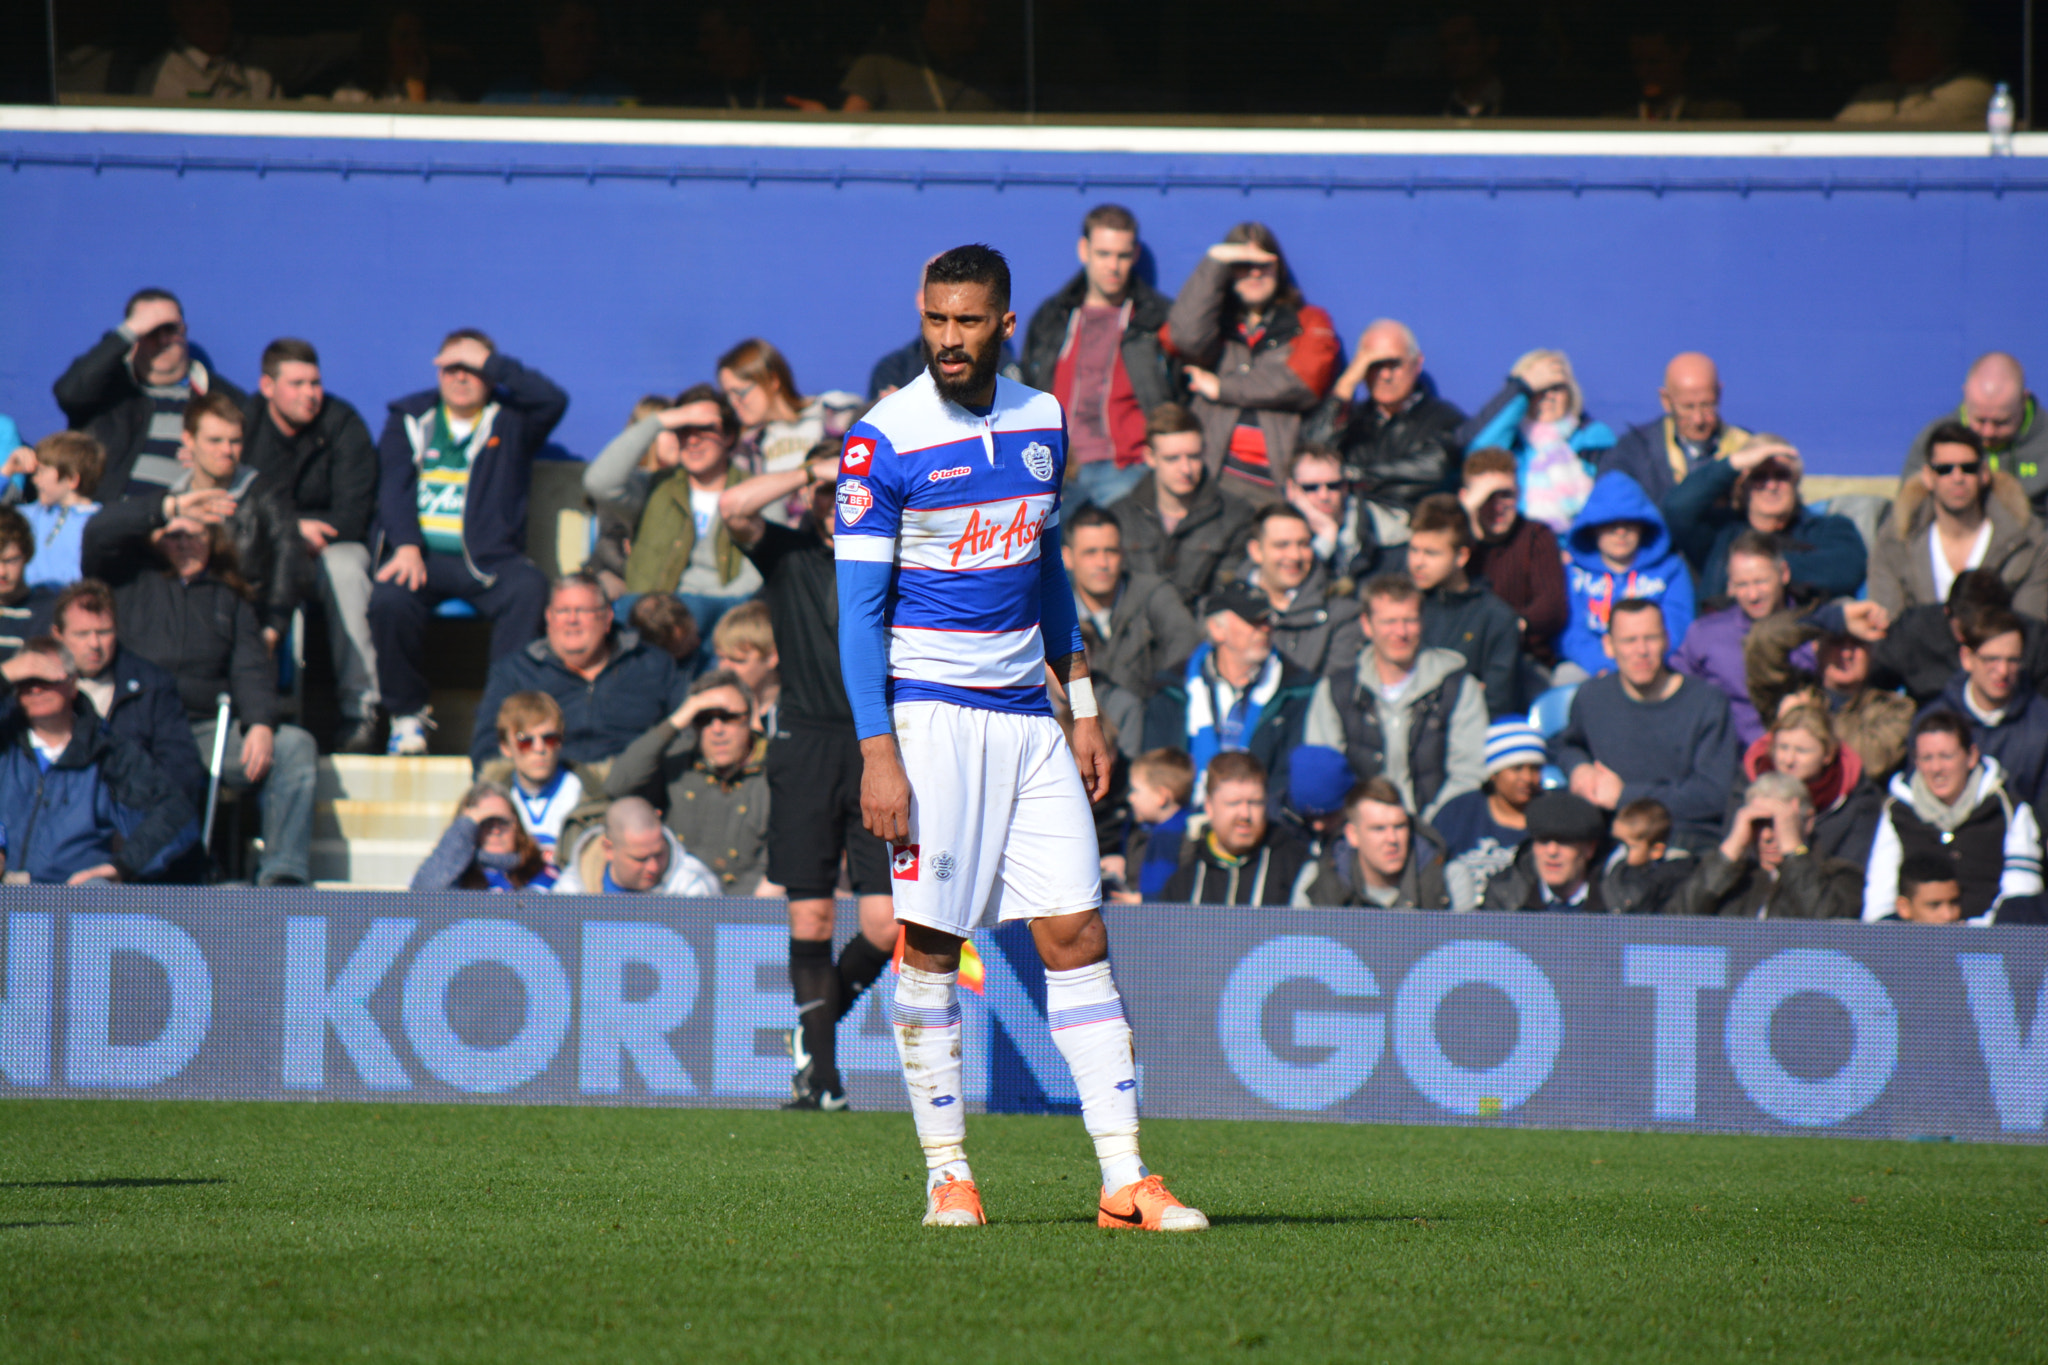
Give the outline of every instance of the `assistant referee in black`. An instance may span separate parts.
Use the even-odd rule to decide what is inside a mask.
[[[860,804],[863,763],[841,675],[833,536],[837,441],[802,468],[756,476],[724,491],[718,506],[730,536],[762,574],[779,660],[781,692],[765,764],[770,790],[767,877],[786,889],[791,933],[789,971],[797,1007],[791,1108],[841,1110],[848,1104],[836,1060],[836,1026],[889,962],[896,939],[886,846],[863,827]],[[859,902],[860,930],[833,962],[834,903],[842,859]],[[767,519],[762,510],[800,498],[808,509],[794,528]]]

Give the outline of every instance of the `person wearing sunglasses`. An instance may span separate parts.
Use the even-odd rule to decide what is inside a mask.
[[[1338,372],[1341,348],[1328,312],[1306,303],[1272,230],[1260,222],[1239,223],[1205,254],[1176,297],[1163,335],[1170,357],[1184,362],[1191,408],[1204,431],[1204,459],[1211,474],[1242,496],[1260,503],[1278,501],[1306,415],[1324,400]]]
[[[464,890],[547,892],[554,886],[558,875],[543,849],[516,812],[512,794],[497,782],[479,781],[463,796],[453,822],[411,880],[410,890],[417,892]]]
[[[767,741],[752,729],[754,697],[735,672],[721,667],[696,679],[683,706],[654,726],[612,763],[604,790],[612,799],[639,795],[664,812],[664,822],[690,853],[712,868],[725,895],[782,897],[784,889],[765,880],[770,797],[764,765]]]
[[[70,365],[54,386],[54,395],[71,429],[86,432],[100,441],[107,459],[96,493],[104,505],[133,493],[162,492],[182,473],[178,458],[185,405],[193,397],[219,391],[246,409],[248,394],[215,372],[203,349],[190,342],[180,300],[168,290],[147,287],[129,298],[121,323]]]
[[[1869,555],[1861,532],[1849,517],[1805,506],[1799,494],[1804,465],[1797,449],[1780,437],[1760,432],[1724,458],[1701,462],[1664,498],[1660,507],[1677,547],[1695,570],[1700,600],[1707,601],[1728,594],[1731,547],[1745,531],[1770,536],[1778,542],[1795,596],[1852,597],[1864,583]]]
[[[562,761],[565,732],[564,714],[558,701],[544,691],[515,692],[498,707],[495,724],[501,758],[482,765],[478,779],[504,786],[523,827],[543,851],[550,865],[556,865],[559,847],[571,844],[602,817],[606,804],[602,769]]]
[[[492,622],[491,653],[494,662],[524,647],[539,634],[548,596],[547,580],[526,554],[531,463],[567,409],[570,397],[548,377],[501,352],[488,335],[472,327],[448,333],[434,359],[437,386],[392,401],[379,444],[378,517],[385,555],[374,573],[369,616],[382,707],[392,716],[387,752],[410,756],[428,752],[430,686],[423,668],[426,634],[435,609],[450,598],[465,601]]]
[[[4,823],[6,881],[56,885],[164,879],[197,843],[201,826],[192,806],[141,748],[108,731],[91,705],[79,705],[78,664],[57,641],[46,635],[33,638],[0,668],[0,818]]]
[[[1972,364],[1963,384],[1961,405],[1928,424],[1916,438],[1908,454],[1902,475],[1910,482],[1926,462],[1932,434],[1945,423],[1960,422],[1980,435],[1992,471],[2009,473],[2018,479],[2033,506],[2036,518],[2048,523],[2048,420],[2042,420],[2040,400],[2029,391],[2022,363],[2007,352],[1989,352]]]
[[[1915,479],[1905,481],[1870,558],[1869,597],[1895,619],[1907,608],[1945,602],[1955,578],[1966,569],[1992,569],[2012,591],[2012,609],[2037,621],[2048,615],[2048,536],[2033,515],[2021,484],[2011,473],[1992,471],[1981,435],[1958,421],[1938,426],[1929,439],[1928,457]]]

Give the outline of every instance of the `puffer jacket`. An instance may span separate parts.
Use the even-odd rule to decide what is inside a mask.
[[[1212,371],[1219,378],[1220,398],[1191,397],[1191,409],[1203,428],[1205,460],[1212,478],[1220,476],[1233,430],[1246,410],[1254,411],[1264,438],[1273,485],[1257,492],[1263,500],[1278,500],[1306,415],[1323,403],[1340,368],[1341,346],[1328,313],[1314,305],[1274,306],[1265,317],[1263,329],[1249,344],[1226,322],[1233,284],[1230,266],[1205,255],[1182,287],[1160,336],[1168,356]]]
[[[197,842],[201,826],[192,805],[142,750],[108,732],[82,697],[75,705],[74,729],[68,746],[47,771],[42,770],[30,740],[28,722],[10,689],[0,700],[0,820],[5,826],[6,871],[26,873],[35,884],[62,884],[74,873],[105,863],[113,865],[124,882],[163,878]]]
[[[1189,500],[1187,513],[1169,534],[1162,525],[1157,510],[1156,476],[1148,472],[1129,494],[1110,508],[1119,523],[1126,569],[1134,575],[1151,574],[1168,580],[1191,609],[1224,578],[1241,572],[1246,547],[1255,529],[1255,514],[1249,503],[1220,488],[1215,477],[1206,477]]]
[[[161,500],[138,497],[104,509],[88,525],[81,559],[88,575],[105,581],[114,591],[121,645],[162,668],[174,678],[188,719],[214,719],[219,692],[230,693],[236,719],[245,726],[276,726],[279,716],[276,666],[262,639],[260,618],[244,594],[210,568],[186,582],[167,570],[148,537],[161,520]]]
[[[1695,614],[1691,573],[1673,546],[1663,517],[1631,477],[1616,473],[1601,476],[1567,537],[1569,618],[1559,644],[1561,655],[1595,676],[1615,668],[1602,647],[1613,605],[1631,597],[1653,599],[1660,606],[1671,648],[1682,642]],[[1600,527],[1619,521],[1632,521],[1649,526],[1628,570],[1617,573],[1606,566],[1596,546]]]

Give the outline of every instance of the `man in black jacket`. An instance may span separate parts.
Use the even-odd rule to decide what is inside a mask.
[[[193,396],[219,392],[241,405],[247,394],[212,371],[203,354],[189,344],[181,303],[170,291],[152,288],[139,291],[129,299],[122,323],[74,361],[54,385],[53,393],[71,428],[92,434],[106,450],[107,464],[95,492],[104,505],[131,493],[162,492],[181,473],[177,458],[185,406]]]
[[[1173,396],[1173,372],[1158,339],[1173,302],[1134,273],[1141,252],[1136,218],[1120,205],[1106,204],[1092,208],[1083,221],[1077,252],[1083,268],[1033,314],[1025,338],[1022,363],[1024,384],[1058,396],[1068,416],[1070,507],[1093,503],[1107,507],[1126,495],[1144,474],[1146,414]]]
[[[1203,459],[1203,434],[1195,417],[1179,403],[1163,403],[1147,417],[1146,477],[1111,508],[1121,527],[1123,556],[1131,573],[1153,574],[1168,580],[1191,608],[1241,567],[1253,528],[1253,508],[1209,477]]]
[[[389,753],[422,755],[427,749],[429,683],[420,664],[433,608],[453,597],[468,602],[493,622],[491,653],[494,661],[520,650],[538,635],[548,595],[547,580],[525,554],[531,463],[567,409],[569,397],[547,377],[498,351],[487,334],[462,328],[446,336],[435,358],[439,387],[394,400],[379,444],[378,527],[387,556],[376,573],[369,613],[383,705],[392,716]]]
[[[1380,318],[1362,332],[1354,359],[1335,385],[1335,396],[1353,406],[1336,444],[1358,484],[1362,506],[1371,501],[1411,511],[1429,493],[1455,490],[1462,451],[1455,434],[1466,415],[1439,397],[1423,374],[1424,357],[1411,330],[1398,321]]]
[[[364,419],[349,403],[324,391],[317,351],[308,341],[284,337],[266,346],[261,360],[260,400],[247,405],[243,464],[287,490],[297,510],[299,537],[317,565],[314,578],[327,623],[343,725],[337,749],[342,752],[371,752],[380,702],[368,613],[371,590],[370,528],[376,511],[378,455]]]
[[[1485,910],[1524,911],[1608,912],[1596,858],[1607,835],[1607,820],[1591,802],[1568,792],[1550,792],[1534,800],[1526,810],[1526,836],[1510,867],[1490,877],[1481,907]]]
[[[1150,696],[1160,672],[1182,666],[1202,639],[1202,630],[1170,584],[1153,574],[1131,574],[1125,567],[1120,523],[1099,504],[1088,504],[1063,519],[1061,553],[1071,579],[1079,620],[1094,627],[1100,646],[1091,650],[1091,673],[1130,693],[1139,704]]]
[[[131,497],[101,510],[88,525],[81,554],[85,571],[113,588],[119,634],[130,648],[173,675],[199,752],[211,754],[218,722],[218,696],[228,693],[234,711],[223,746],[223,781],[231,787],[261,793],[263,853],[256,875],[259,885],[308,884],[317,756],[314,739],[299,727],[279,724],[275,662],[265,645],[258,615],[230,570],[214,562],[227,543],[222,523],[234,510],[233,500],[219,489],[198,489],[159,498]]]

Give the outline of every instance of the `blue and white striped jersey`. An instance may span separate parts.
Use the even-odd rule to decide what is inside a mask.
[[[990,412],[981,416],[942,397],[928,373],[878,403],[845,439],[837,485],[835,556],[840,565],[875,564],[894,568],[883,605],[889,701],[938,700],[990,710],[1044,714],[1048,711],[1043,670],[1048,654],[1062,658],[1073,649],[1063,640],[1049,650],[1041,633],[1042,537],[1055,532],[1067,456],[1064,412],[1053,396],[999,377]]]

